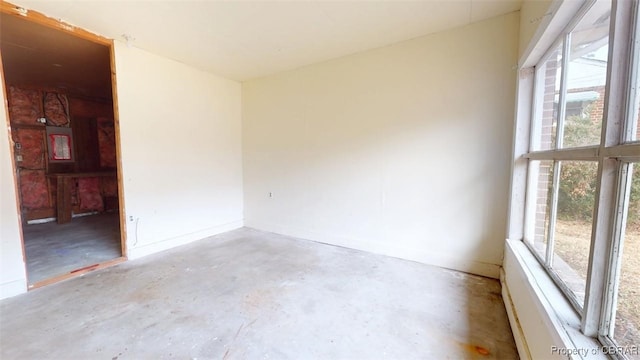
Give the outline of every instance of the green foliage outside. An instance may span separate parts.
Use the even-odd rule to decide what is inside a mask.
[[[560,186],[558,194],[558,217],[564,220],[578,220],[591,221],[595,197],[597,166],[597,162],[563,162],[560,175]]]
[[[597,163],[582,161],[562,162],[560,177],[560,186],[558,194],[558,215],[561,220],[578,220],[591,221],[595,202],[595,194],[597,174]],[[565,121],[564,136],[563,141],[564,147],[570,147],[592,145],[600,143],[601,125],[600,121],[593,121],[590,116],[592,104],[584,109],[583,114],[567,117]],[[635,164],[634,169],[634,174],[631,189],[630,200],[627,223],[631,226],[640,228],[640,164]]]
[[[630,200],[628,214],[628,220],[627,218],[628,225],[637,231],[640,231],[640,163],[635,163],[633,171],[633,178],[631,186],[630,196]]]

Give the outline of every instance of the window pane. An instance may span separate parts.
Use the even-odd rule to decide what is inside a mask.
[[[591,237],[592,221],[595,196],[597,173],[597,162],[575,161],[561,161],[560,179],[558,193],[557,216],[554,234],[554,253],[552,269],[569,288],[574,294],[579,303],[583,305]]]
[[[634,46],[635,48],[633,53],[635,58],[631,61],[635,67],[632,71],[633,76],[630,103],[631,105],[629,109],[626,137],[626,141],[640,141],[640,125],[639,127],[640,119],[640,44],[637,40]],[[635,15],[636,19],[635,38],[640,39],[640,7],[637,6]]]
[[[531,230],[528,236],[528,240],[538,254],[545,260],[547,244],[547,240],[550,218],[550,204],[552,195],[551,191],[553,178],[553,161],[532,161],[529,170],[533,179],[532,186],[535,187],[531,194],[536,197],[530,201],[534,204],[532,220]]]
[[[640,140],[640,128],[638,125],[640,122],[640,66],[636,61],[636,65],[638,68],[636,72],[635,87],[635,93],[632,92],[631,105],[628,128],[627,141],[636,141]]]
[[[604,105],[608,52],[609,21],[611,8],[611,3],[604,1],[596,3],[582,19],[572,32],[570,38],[569,62],[567,72],[567,84],[566,95],[564,99],[565,111],[562,148],[575,147],[600,144],[600,142]]]
[[[629,141],[636,141],[640,140],[640,126],[637,125],[640,123],[640,92],[637,92],[635,98],[635,105],[633,108],[633,113],[631,114],[629,127],[630,129],[630,136]],[[638,78],[637,85],[636,89],[640,89],[640,75]]]
[[[537,74],[536,109],[536,114],[533,123],[532,150],[547,150],[555,148],[555,140],[558,117],[558,99],[560,87],[562,60],[562,44],[559,44],[552,52],[548,59],[536,67]]]
[[[640,345],[640,164],[635,163],[634,166],[627,212],[627,221],[622,253],[622,260],[618,292],[618,298],[614,332],[614,338],[619,346],[630,348],[634,345]],[[629,356],[633,359],[640,359],[640,356]]]

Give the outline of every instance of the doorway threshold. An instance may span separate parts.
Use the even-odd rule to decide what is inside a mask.
[[[126,261],[128,259],[123,256],[111,260],[83,267],[51,278],[33,283],[28,285],[28,290],[33,290],[45,286],[60,282],[69,279],[82,276],[83,275],[93,271],[113,266]]]

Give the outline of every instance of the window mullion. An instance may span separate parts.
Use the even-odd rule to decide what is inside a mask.
[[[556,128],[556,139],[555,149],[561,149],[563,145],[564,127],[566,105],[565,101],[567,90],[567,79],[571,41],[571,33],[566,33],[563,45],[562,59],[559,94],[558,107],[558,116]]]
[[[598,167],[598,177],[590,251],[585,294],[585,300],[583,309],[582,330],[587,336],[597,336],[598,329],[600,324],[600,317],[603,301],[603,293],[605,289],[605,277],[609,263],[608,258],[605,254],[609,253],[609,248],[612,242],[613,218],[612,213],[615,207],[615,197],[618,178],[618,161],[614,159],[602,159]]]
[[[599,146],[589,146],[591,147],[574,148],[555,150],[548,150],[531,152],[522,156],[531,160],[556,160],[597,161],[599,158],[599,154],[600,150]]]
[[[626,222],[625,204],[629,201],[630,191],[631,190],[632,164],[628,163],[623,163],[620,168],[617,190],[613,240],[609,257],[606,276],[607,281],[603,300],[604,302],[602,309],[601,318],[602,319],[598,333],[601,337],[612,336],[615,319],[616,307],[622,254],[624,242],[624,230]]]
[[[553,265],[553,255],[554,251],[555,235],[555,228],[557,216],[558,193],[560,180],[561,162],[556,160],[554,163],[553,181],[551,194],[551,198],[549,218],[549,224],[547,238],[546,259],[546,265],[551,268]]]
[[[602,152],[604,157],[613,157],[621,159],[627,161],[640,162],[640,143],[635,142],[621,145],[604,148]]]
[[[627,93],[630,87],[629,76],[631,65],[630,47],[633,22],[633,1],[613,1],[612,7],[609,40],[609,53],[610,65],[607,69],[607,81],[599,156],[598,185],[596,194],[589,266],[587,277],[585,299],[582,322],[582,332],[589,336],[597,336],[600,328],[605,301],[606,285],[616,280],[611,278],[613,272],[607,271],[613,266],[608,255],[614,253],[614,244],[620,240],[616,231],[616,212],[618,188],[621,162],[613,158],[605,157],[605,149],[620,145],[625,121]]]
[[[533,228],[531,224],[535,216],[535,202],[532,197],[532,192],[526,189],[532,189],[534,179],[530,167],[530,161],[523,156],[532,149],[534,141],[535,125],[536,121],[530,121],[536,118],[536,103],[538,87],[538,69],[532,67],[527,69],[520,69],[518,80],[518,99],[516,115],[516,123],[514,127],[514,152],[512,160],[512,169],[510,202],[508,215],[509,219],[507,233],[509,239],[518,238],[522,240],[533,237]]]
[[[529,143],[528,152],[533,151],[539,148],[540,146],[541,122],[542,112],[539,107],[543,107],[543,101],[539,101],[544,95],[544,86],[540,86],[540,83],[544,81],[543,75],[545,71],[539,67],[533,68],[533,74],[529,73],[529,80],[533,79],[529,89],[525,88],[522,90],[531,90],[531,94],[529,96],[530,103],[529,116],[530,123],[529,130]],[[526,116],[526,112],[523,112],[522,117]]]
[[[631,25],[631,35],[630,44],[631,42],[630,59],[631,62],[629,72],[629,89],[627,97],[627,118],[621,140],[623,142],[629,141],[633,139],[633,133],[636,129],[636,126],[640,126],[637,122],[640,115],[636,100],[640,95],[640,67],[638,64],[640,60],[640,6],[637,1],[634,4],[635,8],[633,12],[635,15]],[[640,141],[640,138],[635,140]]]

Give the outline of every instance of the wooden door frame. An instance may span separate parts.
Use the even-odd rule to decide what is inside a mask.
[[[26,267],[26,256],[22,223],[22,214],[18,210],[18,219],[20,223],[20,238],[25,269],[27,288],[32,289],[54,283],[98,269],[113,265],[127,260],[127,239],[125,207],[123,185],[119,118],[116,83],[115,58],[115,52],[114,41],[77,27],[49,17],[39,12],[23,8],[5,1],[0,1],[0,12],[7,15],[18,17],[27,21],[61,31],[73,36],[94,42],[109,48],[110,60],[111,81],[115,139],[117,181],[118,189],[118,203],[120,222],[120,231],[121,257],[84,268],[30,285],[28,281],[28,273]],[[17,208],[21,208],[15,158],[15,147],[13,143],[9,116],[8,99],[4,69],[0,58],[0,71],[3,81],[2,85],[4,89],[6,109],[7,134],[9,138],[11,162],[12,166]]]

